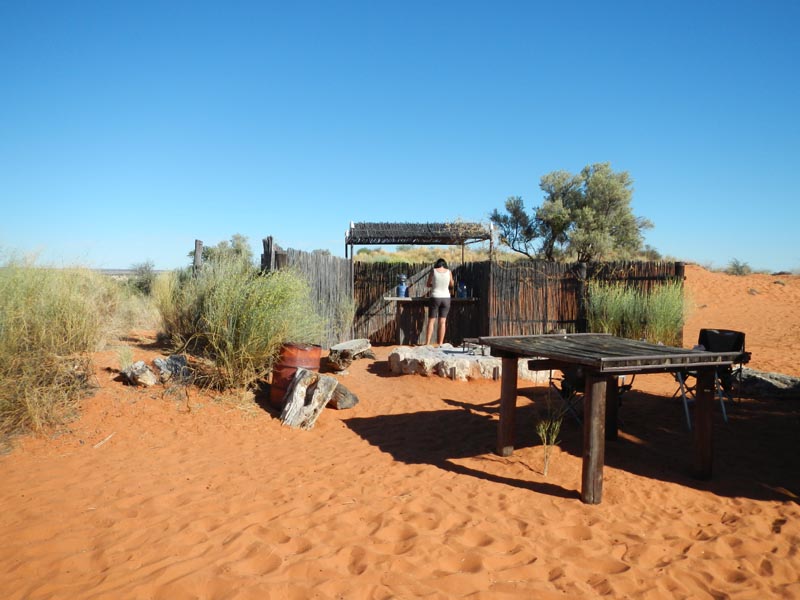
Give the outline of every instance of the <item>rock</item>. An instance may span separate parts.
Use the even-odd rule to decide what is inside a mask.
[[[179,381],[186,381],[190,375],[190,371],[188,367],[186,355],[170,355],[167,359],[159,358],[154,359],[153,363],[159,371],[160,382],[164,383],[172,379]]]
[[[800,398],[800,378],[782,374],[766,372],[748,368],[744,368],[742,374],[742,393],[747,396],[758,397],[785,398]]]
[[[357,396],[340,383],[338,383],[327,405],[328,407],[340,410],[351,408],[358,404],[359,400]]]
[[[375,357],[374,353],[370,350],[371,345],[368,339],[357,339],[337,344],[331,347],[326,358],[326,365],[334,371],[342,371],[348,368],[354,360],[364,357]]]
[[[132,385],[136,385],[148,387],[158,383],[158,379],[153,371],[146,365],[144,361],[137,361],[122,371],[121,373],[126,380]]]
[[[502,359],[491,356],[480,347],[472,347],[469,352],[460,347],[456,348],[449,344],[444,344],[440,347],[426,346],[411,347],[403,346],[395,348],[388,357],[389,366],[392,373],[399,374],[419,374],[425,376],[434,375],[464,381],[471,379],[498,379],[502,373]],[[518,363],[518,375],[520,379],[542,383],[548,382],[549,373],[545,371],[537,372],[528,370],[528,359],[520,359]]]

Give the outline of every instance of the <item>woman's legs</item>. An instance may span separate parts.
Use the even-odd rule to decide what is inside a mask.
[[[438,318],[438,326],[437,343],[441,346],[444,342],[446,323],[446,319],[450,306],[450,298],[432,298],[429,311],[428,325],[426,335],[426,345],[430,345],[434,328]]]
[[[430,345],[435,324],[436,320],[436,317],[429,317],[426,334],[426,345]]]
[[[446,317],[440,317],[438,320],[438,333],[437,337],[438,341],[438,345],[442,345],[444,341],[445,336],[446,322]]]

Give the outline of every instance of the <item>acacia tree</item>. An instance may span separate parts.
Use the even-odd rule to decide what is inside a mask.
[[[513,250],[532,258],[539,256],[549,260],[570,257],[582,262],[614,258],[628,258],[642,251],[643,245],[643,230],[653,226],[647,219],[633,215],[630,205],[632,194],[632,179],[627,172],[614,173],[609,163],[598,163],[586,166],[577,176],[565,171],[555,171],[542,176],[539,187],[545,192],[544,202],[529,214],[525,211],[521,197],[511,197],[505,203],[505,215],[495,209],[489,217],[500,231],[500,241]]]

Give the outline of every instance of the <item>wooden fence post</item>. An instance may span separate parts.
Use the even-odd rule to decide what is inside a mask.
[[[576,329],[577,333],[588,333],[587,309],[586,304],[587,299],[586,296],[587,264],[582,262],[577,264],[576,273],[577,283],[576,290],[577,294],[578,310]]]
[[[202,264],[202,259],[203,241],[195,239],[195,245],[193,261],[193,269],[195,272],[201,268]]]
[[[674,263],[675,275],[675,279],[679,282],[681,289],[681,294],[683,299],[685,275],[685,263],[679,261]],[[679,338],[683,343],[683,337],[684,331],[683,324],[682,322],[679,332]]]

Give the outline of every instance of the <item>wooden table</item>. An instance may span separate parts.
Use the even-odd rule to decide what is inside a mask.
[[[497,454],[508,457],[514,450],[514,427],[517,392],[517,367],[519,358],[533,357],[531,368],[541,370],[582,367],[585,377],[584,404],[584,432],[581,498],[587,504],[600,504],[602,497],[605,438],[615,439],[617,434],[617,376],[677,371],[689,368],[697,373],[694,438],[694,464],[697,477],[707,479],[711,477],[713,452],[712,437],[712,411],[714,396],[714,375],[716,368],[732,364],[738,352],[714,352],[682,349],[621,338],[607,334],[592,333],[496,337],[481,337],[479,342],[490,347],[492,355],[502,358],[500,413],[498,428]]]

